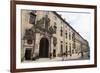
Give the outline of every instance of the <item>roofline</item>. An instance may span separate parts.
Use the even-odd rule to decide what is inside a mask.
[[[83,40],[89,42],[81,36],[70,24],[66,21],[55,11],[52,12],[55,14],[66,24],[74,31],[80,36]]]

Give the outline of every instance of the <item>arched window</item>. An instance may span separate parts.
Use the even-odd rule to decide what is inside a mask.
[[[67,30],[65,34],[66,34],[66,40],[67,38]]]

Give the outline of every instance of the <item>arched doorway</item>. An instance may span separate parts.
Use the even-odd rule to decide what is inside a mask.
[[[48,39],[44,38],[43,37],[40,41],[39,53],[39,57],[43,58],[47,58],[48,57],[49,47],[49,43]]]

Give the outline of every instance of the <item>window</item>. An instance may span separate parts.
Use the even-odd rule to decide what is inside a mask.
[[[63,54],[63,44],[62,46],[63,42],[62,40],[61,43],[61,57]]]
[[[71,55],[71,42],[69,45],[70,57]]]
[[[31,12],[30,14],[29,23],[31,24],[35,24],[35,22],[36,16],[34,12]]]
[[[28,39],[27,42],[28,44],[32,44],[33,41],[30,39]]]
[[[67,30],[65,34],[66,34],[66,40],[67,38]]]
[[[66,44],[66,52],[68,50],[67,43]]]
[[[76,55],[77,53],[77,49],[75,49]]]
[[[72,54],[74,54],[74,50],[72,50]]]
[[[74,42],[75,38],[75,33],[72,33],[72,39]]]
[[[71,40],[71,33],[69,31],[69,40]]]
[[[66,55],[68,51],[68,47],[66,42]]]
[[[61,45],[63,42],[64,41],[61,41]]]
[[[63,45],[61,43],[61,57],[63,54]]]
[[[60,35],[62,36],[63,33],[62,26],[60,32],[61,32]]]

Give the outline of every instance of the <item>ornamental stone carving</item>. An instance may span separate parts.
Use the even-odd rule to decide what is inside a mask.
[[[26,29],[25,32],[24,40],[25,39],[29,40],[27,39],[33,39],[34,34],[33,33],[32,29]]]
[[[38,19],[35,26],[37,27],[41,27],[44,28],[44,23],[45,21],[43,16],[39,21]]]

